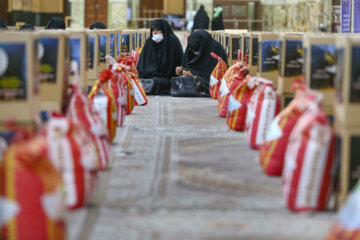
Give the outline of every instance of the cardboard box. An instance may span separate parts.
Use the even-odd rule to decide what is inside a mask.
[[[279,95],[290,93],[288,94],[295,92],[291,89],[291,85],[294,80],[302,75],[303,61],[303,34],[297,33],[284,33],[280,35],[280,46],[279,73],[277,89]]]
[[[35,119],[39,119],[39,81],[38,34],[26,32],[18,32],[0,31],[0,126],[3,126],[4,120],[11,118],[21,125],[32,125]]]
[[[357,182],[360,176],[360,128],[345,128],[335,123],[335,132],[336,136],[335,147],[335,159],[336,169],[340,170],[337,175],[337,183],[339,184],[338,201],[338,208],[342,205],[346,199],[347,196],[351,190]]]
[[[133,41],[133,35],[131,30],[122,30],[122,34],[121,49],[122,54],[124,54],[131,53],[131,49],[133,49],[132,43]]]
[[[100,52],[99,54],[100,48],[100,42],[99,31],[89,30],[87,32],[89,44],[89,66],[87,86],[92,86],[94,82],[98,79],[100,72],[100,63],[99,58]]]
[[[107,69],[106,55],[110,55],[110,32],[107,30],[103,30],[97,29],[94,31],[98,31],[99,35],[99,45],[100,43],[99,52],[100,71],[100,72],[105,69]]]
[[[74,62],[77,66],[77,70],[79,74],[79,80],[78,84],[79,88],[86,92],[87,92],[88,71],[89,69],[89,53],[88,40],[87,31],[83,31],[77,30],[75,31],[71,30],[67,30],[66,33],[68,38],[70,50],[70,67],[74,66]],[[71,71],[69,83],[74,83],[74,73],[72,69]]]
[[[248,57],[248,67],[250,75],[254,76],[257,74],[258,66],[258,37],[259,33],[258,33],[252,32],[254,33],[246,33],[244,36],[244,59],[247,55]]]
[[[67,35],[62,31],[55,31],[48,30],[44,31],[39,31],[39,49],[40,71],[40,111],[49,111],[53,110],[57,111],[61,111],[65,109],[67,88],[68,88],[70,69],[70,52],[69,45],[67,41]]]
[[[116,59],[120,57],[121,55],[121,46],[122,34],[122,30],[117,29],[115,30],[116,38],[116,48],[115,57]]]
[[[117,31],[114,29],[110,29],[106,31],[110,32],[109,33],[109,55],[115,59],[116,59],[117,55]]]
[[[280,56],[280,45],[279,38],[278,34],[274,33],[259,33],[259,60],[258,62],[259,66],[257,76],[270,80],[273,82],[275,89],[278,85],[278,80],[279,72],[278,68]]]
[[[145,30],[138,30],[138,45],[137,49],[138,51],[140,47],[142,49],[145,43],[146,38],[146,34]]]
[[[329,116],[333,116],[334,102],[334,77],[336,72],[335,63],[336,51],[335,40],[338,35],[332,34],[320,34],[306,34],[304,37],[304,65],[303,74],[306,80],[306,85],[312,89],[316,90],[320,92],[324,95],[324,108],[326,112]]]
[[[360,114],[360,69],[358,65],[360,62],[360,37],[353,36],[344,36],[336,39],[337,53],[337,61],[335,83],[335,96],[334,113],[335,121],[339,123],[342,126],[349,128],[360,128],[360,120],[359,122]]]

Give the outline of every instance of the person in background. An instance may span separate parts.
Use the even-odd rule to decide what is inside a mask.
[[[46,30],[51,29],[63,29],[65,30],[66,28],[64,20],[58,17],[52,17],[49,21],[45,28]]]
[[[196,14],[194,18],[194,22],[192,30],[193,31],[197,29],[209,29],[209,18],[205,10],[203,5],[200,5],[200,7]]]
[[[214,13],[212,21],[212,30],[224,30],[223,17],[222,15],[223,9],[220,5],[216,5],[216,7],[214,9]]]
[[[139,57],[137,68],[139,78],[156,78],[153,94],[166,95],[170,94],[170,81],[172,77],[176,76],[175,72],[175,68],[181,64],[183,57],[183,52],[181,44],[178,38],[174,33],[169,23],[164,19],[156,19],[152,21],[150,32],[150,36],[146,41]]]
[[[106,25],[104,23],[100,22],[94,22],[90,27],[89,29],[106,29]]]
[[[210,53],[213,52],[220,57],[227,63],[228,59],[224,48],[218,41],[214,40],[208,32],[204,30],[197,30],[190,35],[188,39],[188,44],[186,48],[182,64],[182,66],[176,67],[176,75],[193,76],[198,76],[204,78],[205,87],[209,90],[210,76],[215,66],[217,65],[218,61],[211,56]]]
[[[21,31],[34,31],[35,29],[33,25],[29,24],[25,24],[21,26],[18,30]]]
[[[5,30],[3,29],[7,30],[8,28],[3,19],[1,17],[0,19],[0,29]]]

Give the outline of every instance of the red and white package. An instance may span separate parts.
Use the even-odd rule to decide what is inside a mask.
[[[218,108],[219,116],[222,117],[226,118],[227,114],[229,97],[230,97],[230,93],[239,85],[243,82],[245,78],[248,73],[248,69],[246,67],[240,68],[241,64],[237,63],[235,68],[230,67],[226,74],[225,73],[226,78],[221,79],[221,83],[219,91],[218,102]],[[229,69],[232,74],[229,74]]]
[[[51,117],[45,129],[45,133],[47,138],[48,150],[49,148],[48,155],[54,166],[62,175],[65,186],[65,191],[66,195],[65,202],[68,209],[76,209],[85,206],[91,198],[96,179],[96,171],[98,168],[98,153],[94,144],[91,138],[90,133],[83,125],[73,123],[72,121],[65,117]]]
[[[214,99],[218,99],[218,96],[221,83],[221,80],[223,77],[228,68],[228,66],[224,60],[220,57],[215,54],[216,53],[211,52],[210,55],[217,60],[218,60],[218,63],[213,70],[211,75],[210,76],[210,80],[209,89],[210,97]]]
[[[103,170],[107,167],[110,160],[110,141],[108,132],[104,124],[101,119],[99,112],[95,108],[92,103],[76,86],[72,86],[72,92],[69,103],[67,111],[67,117],[75,123],[82,124],[85,128],[90,130],[91,137],[97,149],[99,157],[99,166],[98,170]]]
[[[38,135],[11,143],[5,152],[0,162],[0,239],[15,239],[19,240],[38,239],[50,240],[51,239],[61,240],[65,239],[65,212],[63,188],[63,183],[60,175],[56,170],[48,157],[48,153],[47,142],[45,136]]]
[[[261,78],[257,78],[258,84],[250,100],[246,120],[246,138],[252,148],[259,149],[264,142],[266,133],[269,126],[275,116],[279,113],[280,109],[280,101],[278,97],[271,81]]]
[[[239,85],[230,93],[229,98],[227,116],[227,123],[230,129],[240,131],[244,131],[245,127],[247,111],[248,103],[256,87],[256,78],[250,76],[252,75],[247,75],[246,79]]]
[[[330,193],[331,187],[331,172],[333,165],[334,141],[334,133],[329,123],[325,112],[319,105],[318,100],[315,102],[311,103],[306,111],[299,119],[291,133],[285,156],[285,166],[283,172],[282,192],[284,201],[288,209],[296,212],[309,211],[320,211],[326,208]]]

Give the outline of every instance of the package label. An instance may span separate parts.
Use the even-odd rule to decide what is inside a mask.
[[[342,48],[340,48],[336,50],[336,73],[334,83],[336,85],[334,85],[336,93],[336,97],[338,101],[338,102],[342,103],[343,101],[343,83],[344,65],[344,49]]]
[[[360,102],[360,70],[359,66],[360,56],[360,47],[354,47],[352,48],[352,52],[351,75],[350,94],[350,102]]]
[[[100,35],[100,44],[99,59],[100,63],[105,63],[106,61],[105,57],[107,52],[107,36],[105,35]]]
[[[122,44],[121,48],[123,52],[129,52],[130,48],[130,35],[128,34],[123,34],[122,37]]]
[[[334,78],[336,71],[335,58],[336,60],[336,47],[333,45],[311,45],[311,56],[310,87],[314,89],[321,90],[334,90]]]
[[[258,38],[253,38],[252,41],[252,65],[257,65],[258,63]]]
[[[302,41],[300,40],[288,40],[286,41],[285,58],[285,77],[293,77],[300,76],[302,71],[303,56]]]
[[[80,69],[81,55],[81,45],[80,38],[71,38],[69,39],[70,43],[70,61],[77,61],[78,73],[80,73]]]
[[[117,47],[117,55],[120,55],[121,45],[121,34],[119,33],[117,33],[117,39],[116,37]]]
[[[89,60],[89,68],[92,69],[94,68],[94,55],[95,41],[95,37],[89,37],[89,48],[90,46],[89,55],[90,53]]]
[[[40,71],[40,82],[44,82],[55,83],[56,81],[57,62],[58,58],[59,39],[55,38],[43,37],[41,37],[39,41],[39,49]]]
[[[232,52],[231,57],[232,55],[232,60],[237,60],[238,56],[238,52],[240,48],[240,39],[238,38],[232,38]]]
[[[26,45],[23,43],[0,43],[0,100],[22,100],[27,98],[27,94],[26,92],[27,88],[26,79],[27,81],[26,50]]]
[[[262,55],[261,64],[261,72],[277,72],[278,70],[279,52],[280,54],[279,47],[280,49],[279,41],[277,40],[272,40],[270,41],[262,41],[261,44],[261,57]]]
[[[115,35],[114,33],[110,33],[110,55],[113,57],[115,57]]]

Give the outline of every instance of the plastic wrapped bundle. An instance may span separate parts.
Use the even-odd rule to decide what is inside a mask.
[[[247,111],[248,103],[256,87],[256,78],[249,75],[247,75],[246,80],[236,87],[231,93],[229,97],[228,109],[227,114],[227,123],[230,129],[240,131],[244,131],[245,127]]]
[[[293,101],[283,110],[278,114],[272,122],[267,132],[266,137],[264,144],[260,147],[260,162],[262,166],[264,171],[267,175],[274,176],[281,176],[283,171],[285,154],[290,135],[295,125],[299,119],[306,109],[307,105],[305,98],[306,92],[302,91],[297,93],[297,94]]]
[[[83,207],[90,201],[94,189],[99,162],[98,160],[99,156],[94,143],[92,140],[90,132],[82,125],[73,123],[72,121],[65,117],[51,117],[45,129],[45,133],[47,137],[48,151],[49,157],[56,169],[62,174],[65,187],[65,191],[66,195],[65,202],[68,209],[75,209]]]
[[[99,80],[95,81],[95,82],[89,94],[89,98],[91,99],[95,108],[100,114],[102,120],[105,124],[108,130],[110,141],[113,141],[116,133],[117,120],[118,118],[117,109],[114,96],[111,89],[109,89],[106,85],[112,74],[109,70],[104,70],[101,74]]]
[[[356,240],[360,238],[360,180],[354,188],[352,192],[349,196],[347,200],[340,210],[338,214],[337,218],[325,240]]]
[[[280,111],[280,102],[275,90],[271,81],[261,78],[257,78],[258,83],[256,88],[250,100],[246,120],[246,138],[252,148],[257,149],[263,144],[265,139],[265,135],[270,124],[274,118]]]
[[[214,99],[218,99],[218,96],[221,83],[221,80],[223,77],[228,68],[228,67],[225,61],[215,54],[215,53],[212,52],[210,53],[212,57],[218,60],[218,64],[215,67],[210,77],[210,83],[209,87],[210,97]]]
[[[0,239],[12,239],[21,240],[34,239],[51,240],[49,239],[61,240],[65,239],[64,208],[63,182],[60,175],[56,170],[48,157],[47,139],[43,136],[36,136],[25,140],[21,140],[11,144],[6,151],[0,163],[0,182],[2,187],[0,187],[0,224]]]
[[[334,134],[326,115],[321,106],[321,97],[317,94],[307,96],[310,100],[309,106],[299,119],[290,135],[289,141],[285,156],[285,166],[283,172],[283,182],[282,189],[284,201],[288,209],[298,212],[307,211],[320,211],[325,209],[327,204],[331,187],[331,172],[333,165],[334,141]]]
[[[70,98],[69,105],[67,111],[67,117],[75,123],[82,124],[85,128],[90,130],[91,137],[96,147],[99,157],[99,166],[98,170],[103,170],[107,167],[110,160],[110,142],[109,135],[107,129],[101,120],[100,114],[95,108],[92,103],[76,86],[72,86],[72,92]]]

